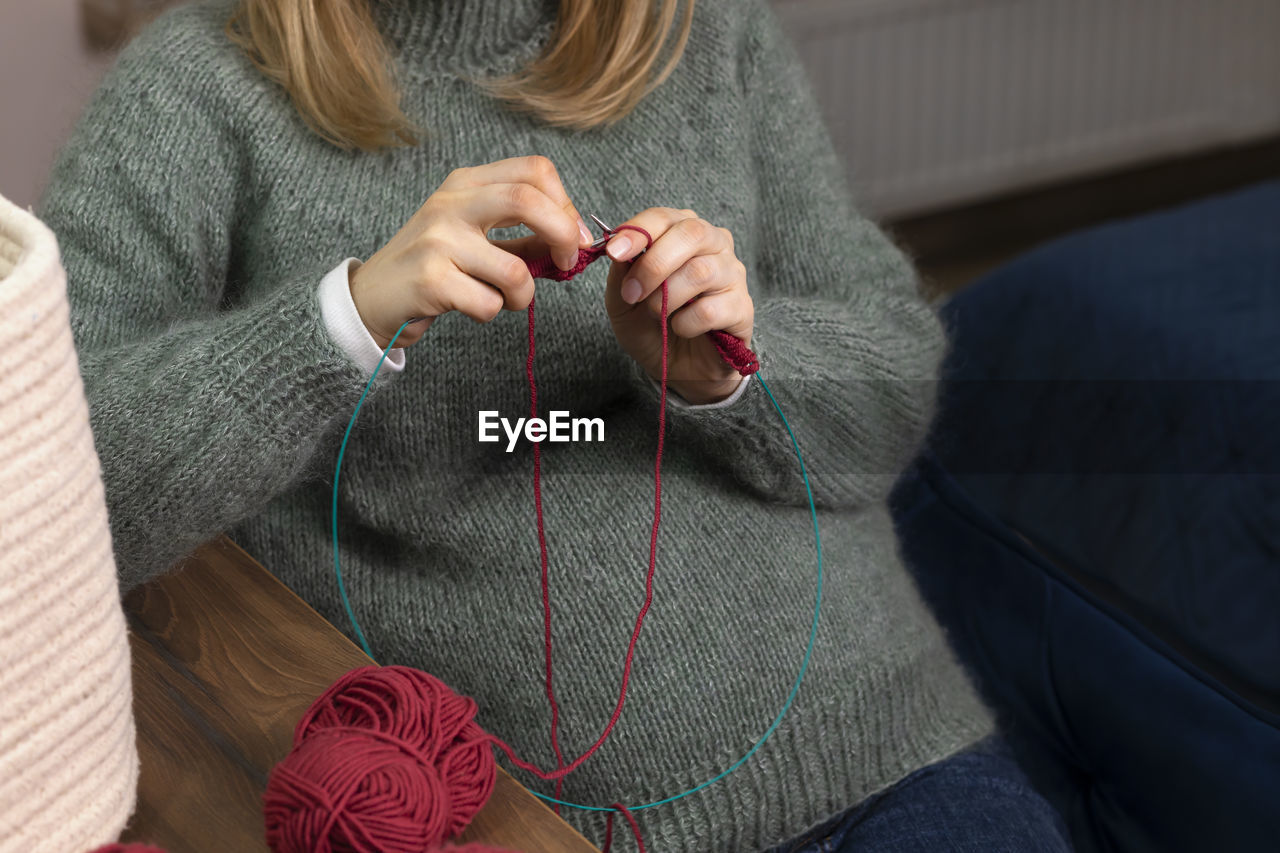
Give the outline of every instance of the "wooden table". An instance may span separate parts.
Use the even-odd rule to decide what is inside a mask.
[[[266,851],[261,800],[269,770],[288,752],[293,727],[309,704],[345,671],[371,662],[359,649],[231,541],[222,537],[199,550],[182,568],[132,592],[125,601],[132,642],[134,701],[141,766],[137,811],[122,840],[158,843],[172,853],[250,853]],[[460,840],[537,853],[592,853],[596,848],[499,768],[495,793]]]

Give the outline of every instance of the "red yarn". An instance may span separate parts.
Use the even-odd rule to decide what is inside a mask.
[[[611,849],[613,825],[615,815],[621,813],[628,822],[638,845],[638,853],[646,853],[646,849],[636,820],[631,811],[621,803],[613,803],[614,811],[607,813],[605,835],[601,849],[601,853],[610,853]]]
[[[276,853],[311,853],[315,851],[349,851],[359,853],[417,853],[461,832],[491,795],[495,781],[495,765],[488,735],[474,721],[476,702],[456,694],[436,678],[412,668],[368,666],[349,671],[316,700],[295,728],[293,749],[271,772],[264,798],[267,842]]]
[[[541,472],[540,442],[533,442],[533,469],[535,514],[540,556],[540,580],[544,619],[545,687],[551,714],[550,729],[551,741],[558,771],[564,766],[563,755],[558,739],[559,708],[553,691],[551,614],[549,588],[548,550],[545,537],[543,508],[540,484]],[[535,296],[528,305],[528,354],[526,364],[526,374],[530,397],[531,418],[538,418],[537,388],[534,371],[535,349]],[[555,782],[555,799],[561,799],[563,779],[558,777]],[[554,807],[555,814],[561,813],[558,802]],[[592,259],[604,250],[601,246]]]
[[[644,619],[652,603],[657,542],[661,513],[661,464],[664,444],[669,352],[668,300],[669,294],[668,281],[661,282],[661,392],[658,416],[658,431],[654,470],[655,492],[645,599],[639,611],[626,653],[618,700],[610,719],[595,743],[565,769],[558,737],[559,708],[554,694],[552,664],[552,636],[548,562],[541,494],[540,443],[534,443],[534,496],[537,532],[539,544],[544,622],[545,676],[546,691],[551,709],[551,742],[557,762],[557,772],[552,776],[545,776],[530,765],[521,762],[506,748],[507,755],[520,766],[556,781],[556,799],[560,799],[563,778],[600,748],[620,718],[624,704],[635,649]],[[722,358],[745,376],[758,370],[758,358],[742,341],[723,331],[712,332],[713,341]],[[527,263],[532,276],[568,281],[605,253],[605,244],[580,250],[578,261],[572,269],[563,272],[555,267],[549,255]],[[534,369],[535,347],[535,300],[531,300],[528,311],[528,354],[526,372],[530,393],[531,417],[538,418],[537,391]],[[648,250],[653,241],[647,230],[635,225],[623,225],[606,234],[608,238],[621,229],[635,229],[646,237]],[[627,814],[634,827],[634,820]]]
[[[552,635],[548,561],[541,493],[540,443],[534,442],[533,482],[537,533],[539,543],[542,597],[544,620],[545,684],[551,711],[551,741],[557,764],[555,779],[555,799],[560,800],[564,776],[585,761],[601,747],[619,721],[624,706],[635,650],[645,617],[652,604],[657,542],[661,513],[661,464],[664,445],[669,352],[668,304],[669,296],[668,281],[661,282],[661,386],[654,474],[655,492],[645,599],[639,611],[626,652],[618,699],[610,719],[596,741],[566,769],[558,738],[559,707],[554,695],[552,657]],[[577,264],[570,270],[546,269],[551,258],[545,257],[529,265],[532,276],[568,280],[606,252],[603,245],[580,251]],[[534,370],[535,352],[535,300],[531,300],[528,310],[528,352],[526,372],[530,396],[531,418],[538,418],[537,389]],[[619,804],[631,826],[641,853],[646,850],[635,817]],[[611,844],[613,815],[611,811],[606,824],[605,853]],[[645,250],[652,245],[652,238],[644,229],[637,226],[623,225],[643,233],[648,242]],[[540,775],[544,774],[522,763],[503,745],[510,758]],[[724,335],[735,342],[740,350],[751,353],[740,340]],[[724,358],[725,352],[717,341],[717,349]],[[559,814],[558,802],[554,810]]]
[[[439,847],[444,840],[460,835],[492,793],[497,773],[491,745],[499,746],[518,765],[547,780],[562,778],[582,763],[602,741],[566,768],[548,773],[515,757],[512,748],[474,723],[477,705],[428,673],[404,666],[367,666],[348,671],[315,700],[295,728],[292,751],[271,771],[263,799],[267,844],[276,853],[412,853],[453,850],[463,853],[505,853],[475,844],[457,848]],[[148,848],[98,851],[102,853],[164,853]],[[624,807],[618,807],[630,822],[643,852],[637,824]]]
[[[708,333],[722,359],[737,370],[739,374],[745,377],[757,372],[759,368],[759,362],[755,353],[736,337],[724,331],[715,330]]]

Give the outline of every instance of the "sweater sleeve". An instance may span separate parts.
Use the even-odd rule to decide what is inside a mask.
[[[350,414],[366,381],[361,369],[332,340],[322,319],[315,270],[281,282],[258,300],[229,299],[234,223],[247,212],[246,159],[236,134],[253,130],[237,120],[235,97],[218,64],[205,56],[227,56],[228,46],[214,44],[214,27],[190,16],[209,13],[182,6],[158,20],[127,47],[94,95],[58,159],[38,211],[59,239],[67,275],[72,332],[78,350],[96,448],[101,461],[114,551],[122,587],[127,589],[167,569],[201,543],[261,510],[271,499],[318,470],[317,449]]]
[[[945,346],[940,322],[922,296],[912,266],[877,227],[854,211],[844,174],[803,66],[766,0],[750,0],[740,70],[746,119],[752,123],[750,159],[742,174],[755,176],[755,228],[734,237],[756,308],[752,346],[762,360],[759,376],[733,405],[721,407],[671,407],[668,414],[672,440],[688,442],[732,472],[741,483],[768,500],[799,504],[807,499],[791,443],[763,385],[775,394],[798,439],[819,506],[854,507],[882,500],[921,442],[933,412],[936,372]]]

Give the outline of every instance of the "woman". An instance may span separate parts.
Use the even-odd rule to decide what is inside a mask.
[[[526,415],[524,310],[536,289],[521,259],[549,252],[564,269],[588,240],[579,211],[645,228],[654,241],[642,260],[635,230],[613,238],[609,256],[568,284],[538,283],[538,379],[543,407],[604,420],[604,442],[541,445],[563,756],[572,759],[594,741],[613,709],[622,654],[643,592],[652,501],[661,280],[669,280],[672,344],[663,512],[655,602],[638,647],[625,714],[603,749],[565,780],[563,799],[581,803],[652,803],[713,777],[749,749],[782,705],[809,633],[816,569],[805,492],[788,439],[758,381],[740,379],[718,362],[704,332],[724,328],[753,346],[807,454],[828,560],[822,624],[802,691],[773,739],[727,779],[640,816],[652,850],[763,850],[836,817],[821,833],[852,844],[934,849],[909,816],[888,827],[868,817],[867,797],[887,790],[875,815],[927,803],[933,816],[948,814],[944,778],[962,791],[941,830],[964,849],[1063,849],[1050,815],[1006,762],[975,750],[993,725],[900,565],[884,496],[926,430],[943,336],[906,263],[873,225],[856,216],[803,71],[764,0],[702,2],[676,23],[676,2],[592,4],[578,0],[331,0],[211,0],[166,15],[125,51],[60,160],[42,212],[62,240],[123,585],[139,584],[223,529],[339,626],[347,624],[330,569],[329,486],[339,436],[391,335],[414,317],[378,378],[346,454],[338,502],[344,575],[362,625],[380,662],[417,665],[478,700],[482,725],[546,768],[558,760],[549,745],[529,445],[478,441],[479,412]],[[564,816],[598,840],[604,817],[568,808]],[[533,235],[494,234],[523,222]]]

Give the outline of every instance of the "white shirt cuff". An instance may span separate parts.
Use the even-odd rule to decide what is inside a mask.
[[[707,410],[725,408],[733,405],[745,392],[754,374],[743,377],[733,392],[724,399],[713,403],[703,404],[692,404],[685,400],[677,393],[668,389],[667,404],[675,408],[694,410]],[[660,392],[662,385],[651,377],[647,377],[655,389]]]
[[[350,292],[349,269],[351,262],[358,262],[358,258],[347,258],[324,276],[319,285],[319,300],[323,321],[333,341],[368,375],[372,375],[382,356],[383,351],[377,344],[359,316]],[[404,369],[405,357],[403,348],[392,348],[386,357],[385,366],[394,372],[400,372]]]

